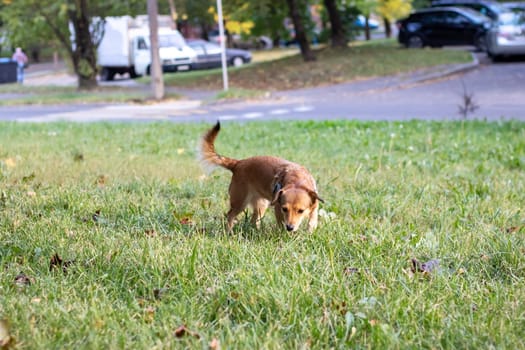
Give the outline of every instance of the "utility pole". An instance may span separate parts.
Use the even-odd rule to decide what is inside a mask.
[[[147,0],[148,21],[150,33],[150,41],[151,63],[150,69],[152,93],[155,100],[161,100],[164,96],[164,85],[159,52],[158,29],[158,5],[157,0]]]
[[[223,16],[222,7],[222,0],[217,0],[218,21],[219,29],[219,36],[220,40],[222,69],[223,83],[223,87],[224,91],[228,91],[229,87],[228,78],[227,66],[226,57],[226,42],[225,44],[226,38],[225,33]]]

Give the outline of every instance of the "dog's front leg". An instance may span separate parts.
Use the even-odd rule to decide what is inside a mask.
[[[312,210],[309,215],[308,228],[309,232],[312,232],[317,228],[318,224],[318,206],[316,205]]]
[[[274,205],[274,209],[276,220],[277,225],[280,229],[284,229],[285,227],[285,222],[284,217],[282,213],[280,207],[279,209],[277,205],[275,207]]]

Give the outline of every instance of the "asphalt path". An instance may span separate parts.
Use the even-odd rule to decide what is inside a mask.
[[[445,66],[436,71],[421,71],[405,75],[379,78],[315,88],[274,93],[261,100],[206,103],[201,100],[193,99],[149,105],[82,105],[0,107],[0,120],[14,120],[22,122],[46,122],[63,120],[81,122],[104,121],[144,122],[161,120],[176,122],[214,121],[219,120],[225,121],[274,120],[322,120],[339,119],[362,120],[454,120],[464,118],[459,111],[459,106],[464,106],[464,96],[470,96],[476,108],[467,118],[489,120],[514,119],[525,121],[525,60],[516,60],[493,64],[481,56],[481,61],[477,64],[450,70]]]

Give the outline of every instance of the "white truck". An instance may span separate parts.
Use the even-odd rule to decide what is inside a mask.
[[[131,78],[150,74],[151,59],[149,27],[146,16],[138,16],[134,18],[128,16],[121,17],[107,17],[103,37],[98,47],[97,53],[98,64],[101,68],[100,76],[102,80],[108,81],[113,79],[116,74],[129,73]],[[196,59],[196,52],[188,46],[180,32],[167,26],[162,26],[159,20],[158,36],[159,40],[159,51],[163,72],[185,70],[189,70]]]

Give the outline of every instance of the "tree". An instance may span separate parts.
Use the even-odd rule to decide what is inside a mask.
[[[324,0],[324,4],[326,9],[328,13],[330,23],[331,31],[331,39],[333,47],[347,47],[347,39],[345,30],[337,5],[336,0]]]
[[[279,45],[280,39],[286,36],[286,29],[284,25],[285,19],[288,15],[286,3],[284,0],[253,0],[249,1],[243,0],[227,0],[224,4],[224,10],[230,20],[229,24],[231,25],[231,21],[238,21],[241,31],[245,32],[248,27],[250,35],[259,36],[265,35],[271,38],[275,46]]]
[[[159,52],[158,33],[158,7],[157,0],[147,0],[147,7],[150,36],[151,65],[151,81],[152,91],[154,99],[159,100],[164,97],[164,85],[162,73],[162,69]]]
[[[363,15],[365,18],[365,38],[366,40],[370,40],[371,36],[370,31],[369,21],[371,13],[377,8],[378,4],[377,0],[357,0],[355,4],[356,6]]]
[[[109,2],[102,0],[15,0],[17,1],[4,2],[5,6],[2,11],[1,15],[8,33],[11,38],[31,37],[43,40],[52,40],[58,43],[71,61],[74,71],[78,78],[78,89],[91,89],[97,86],[96,76],[97,72],[96,49],[103,35],[104,18],[108,16],[136,13],[137,8],[143,10],[144,4],[138,0],[117,0]],[[96,17],[101,19],[97,21],[92,21]]]
[[[295,38],[298,42],[303,59],[307,62],[316,60],[316,57],[310,47],[306,32],[302,14],[306,13],[307,11],[305,2],[302,0],[287,0],[288,7],[290,16],[292,20],[294,26],[295,34]]]
[[[377,12],[383,19],[385,27],[385,33],[387,37],[391,37],[391,23],[396,20],[404,17],[408,15],[412,9],[412,0],[378,0]]]
[[[216,5],[215,0],[175,0],[175,4],[179,18],[187,18],[187,21],[193,25],[201,28],[202,36],[204,39],[208,39],[208,32],[212,29],[215,22],[213,12],[209,10]],[[164,13],[164,7],[163,9],[164,2],[161,2],[160,11]]]

